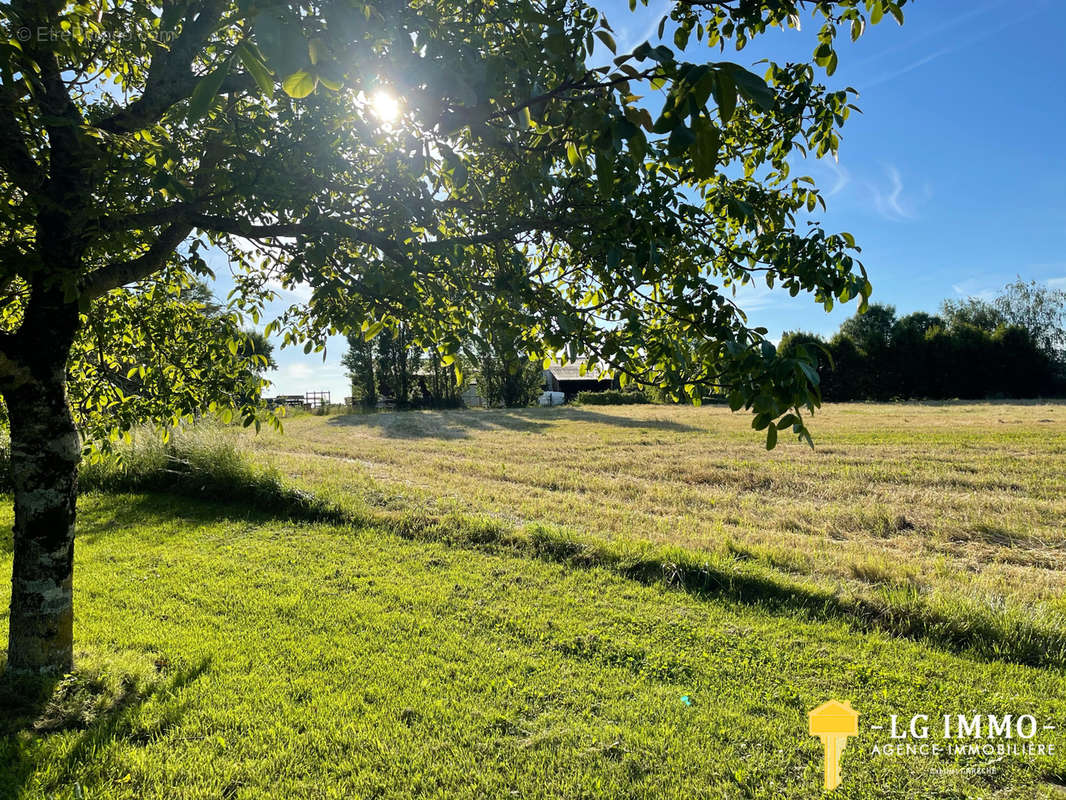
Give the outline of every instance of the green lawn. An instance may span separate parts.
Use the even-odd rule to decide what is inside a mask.
[[[844,751],[841,798],[1057,798],[1066,779],[1066,603],[1065,406],[1052,404],[834,405],[818,416],[816,451],[789,444],[768,455],[744,418],[717,408],[574,408],[293,418],[282,437],[204,428],[187,439],[220,479],[164,477],[153,484],[226,497],[221,505],[167,494],[83,495],[75,580],[78,671],[55,686],[0,686],[0,798],[645,798],[821,797],[822,745],[807,733],[807,711],[829,698],[849,699],[860,712],[860,734]],[[1056,746],[1054,756],[886,756],[872,750],[888,742],[889,715],[921,714],[935,727],[942,714],[1033,714],[1043,727],[1034,742]],[[321,523],[321,507],[247,469],[233,442],[260,464],[273,464],[289,489],[310,489],[334,506]],[[0,540],[0,570],[10,571],[9,538]],[[12,523],[8,500],[0,529]]]
[[[819,797],[822,748],[806,731],[806,712],[829,697],[850,698],[861,713],[862,734],[845,749],[840,797],[1035,797],[1054,792],[1045,780],[1066,774],[1066,758],[990,760],[998,773],[979,777],[931,771],[956,765],[953,759],[872,756],[869,748],[883,736],[867,728],[896,714],[1013,710],[1060,722],[1066,718],[1066,688],[1062,672],[973,659],[879,634],[857,634],[842,621],[817,624],[787,613],[637,583],[600,568],[571,568],[539,559],[405,539],[381,530],[272,520],[235,507],[160,496],[83,497],[77,576],[77,634],[83,668],[47,707],[8,723],[0,759],[0,797],[176,798],[549,797]]]

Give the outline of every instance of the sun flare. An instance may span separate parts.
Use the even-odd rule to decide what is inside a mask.
[[[371,101],[370,106],[373,113],[381,122],[387,123],[391,123],[396,121],[400,115],[401,109],[399,101],[394,95],[387,91],[383,90],[377,90],[371,97]]]

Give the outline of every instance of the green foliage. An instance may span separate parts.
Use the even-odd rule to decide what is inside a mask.
[[[266,384],[260,373],[276,365],[271,355],[273,346],[260,332],[241,330],[239,317],[220,306],[203,283],[180,275],[111,291],[93,301],[83,316],[67,368],[67,386],[72,410],[87,449],[111,449],[122,433],[148,423],[164,428],[212,412],[227,422],[235,418],[257,427],[267,418],[260,407],[260,393]],[[3,327],[16,327],[28,300],[25,287],[3,309]]]
[[[1066,365],[1066,290],[1053,289],[1033,281],[1026,282],[1019,279],[1003,288],[993,301],[996,309],[1008,325],[1019,327],[1027,331],[1044,353]]]
[[[373,340],[367,340],[363,332],[347,335],[348,349],[342,357],[341,363],[345,368],[351,381],[353,402],[365,408],[375,408],[378,398],[374,362],[374,347]]]
[[[990,334],[1004,326],[1014,326],[1025,330],[1046,356],[1066,365],[1066,291],[1051,288],[1035,281],[1027,282],[1019,279],[1007,285],[991,300],[973,297],[957,300],[949,299],[942,302],[941,313],[949,326],[971,325]]]
[[[478,390],[487,405],[496,407],[517,408],[529,406],[534,402],[541,391],[544,380],[544,373],[542,363],[514,353],[496,351],[482,354],[478,362]]]
[[[347,336],[348,349],[341,360],[352,383],[353,403],[366,408],[375,408],[379,397],[401,408],[417,407],[428,408],[458,407],[461,403],[461,394],[465,384],[461,363],[453,356],[444,365],[436,348],[421,343],[408,325],[398,323],[387,329],[379,325]]]
[[[238,345],[238,356],[253,362],[255,372],[260,372],[277,369],[277,363],[273,356],[274,345],[263,332],[255,329],[242,330],[242,337]]]
[[[843,322],[840,328],[840,334],[851,340],[860,351],[871,356],[876,356],[885,351],[891,346],[893,329],[896,320],[894,307],[874,303],[863,313],[854,315]]]
[[[720,391],[761,418],[793,417],[798,435],[808,436],[799,411],[818,405],[818,390],[799,362],[783,361],[729,299],[734,287],[757,279],[830,307],[871,293],[853,238],[797,222],[824,201],[810,178],[790,174],[794,154],[835,154],[853,91],[822,86],[814,65],[832,75],[838,60],[832,44],[841,24],[855,36],[886,13],[900,21],[903,2],[848,0],[813,7],[824,23],[811,62],[759,64],[759,73],[712,55],[728,39],[739,49],[771,28],[798,28],[803,2],[680,4],[671,13],[679,29],[672,46],[644,43],[604,64],[596,47],[616,48],[608,20],[583,1],[546,13],[539,2],[516,0],[505,8],[437,2],[382,9],[321,3],[187,5],[91,7],[18,6],[5,13],[13,26],[62,32],[3,48],[1,108],[5,251],[2,280],[36,287],[43,308],[83,305],[131,282],[180,269],[205,274],[204,248],[222,248],[236,271],[233,302],[256,323],[275,286],[309,285],[311,301],[294,305],[266,328],[311,351],[321,349],[330,334],[401,318],[451,355],[471,316],[502,300],[544,358],[571,348],[697,400]],[[137,414],[111,416],[111,405],[88,407],[93,431],[124,430],[138,417],[183,416],[191,405],[159,379],[159,402],[145,400]],[[377,92],[388,93],[400,113],[387,122],[374,115]],[[692,357],[679,356],[673,343],[686,337],[702,343]],[[409,393],[398,367],[386,379],[397,398]],[[173,333],[191,340],[201,334],[191,322]]]
[[[375,367],[378,391],[381,396],[389,399],[401,406],[406,406],[411,402],[414,385],[414,374],[419,366],[421,349],[415,342],[410,327],[401,323],[377,336],[373,340],[376,349]]]
[[[490,267],[495,270],[498,289],[494,297],[485,298],[470,318],[470,331],[461,338],[461,346],[477,371],[477,391],[488,406],[510,408],[524,407],[532,404],[540,393],[544,382],[543,362],[536,355],[544,350],[544,343],[536,327],[523,322],[534,309],[522,291],[521,262],[513,252],[501,255],[499,251],[491,257]]]
[[[1020,283],[1010,285],[992,302],[977,298],[943,301],[940,317],[918,311],[897,320],[892,306],[872,305],[866,313],[847,319],[829,343],[812,334],[785,333],[778,347],[781,356],[816,356],[823,397],[833,401],[933,398],[1033,397],[1064,393],[1062,353],[1054,347],[1064,304],[1051,289]],[[1029,301],[1036,307],[1027,311]]]
[[[599,392],[589,391],[582,391],[577,394],[577,402],[583,405],[623,405],[646,404],[652,401],[641,391],[626,391],[608,390]]]
[[[1002,314],[993,303],[977,297],[970,297],[962,299],[946,299],[941,303],[940,313],[950,327],[969,325],[990,333],[1007,322]]]

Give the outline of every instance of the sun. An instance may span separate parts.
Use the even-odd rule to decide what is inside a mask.
[[[370,106],[373,113],[382,123],[393,123],[399,118],[401,111],[400,101],[391,93],[385,90],[378,90],[371,95],[370,102]]]

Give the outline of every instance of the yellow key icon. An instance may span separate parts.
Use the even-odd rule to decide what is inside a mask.
[[[809,712],[809,733],[819,737],[823,744],[825,752],[824,772],[825,776],[825,789],[830,792],[840,784],[840,758],[849,736],[858,735],[858,712],[852,708],[849,701],[841,702],[830,700]]]

